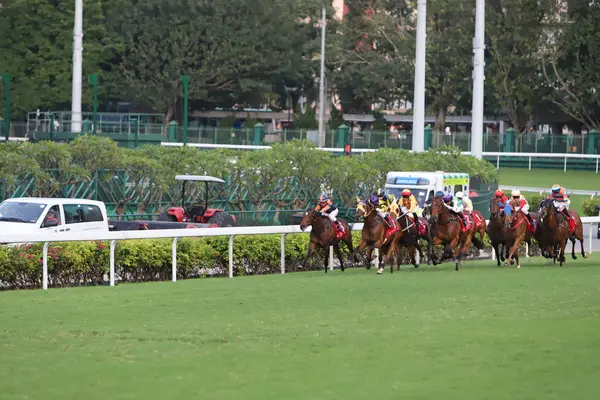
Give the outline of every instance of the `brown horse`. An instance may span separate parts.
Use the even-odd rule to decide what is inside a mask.
[[[422,260],[422,251],[418,242],[419,236],[415,236],[413,231],[412,237],[408,238],[409,234],[407,229],[402,228],[402,224],[400,229],[391,236],[391,245],[390,245],[384,260],[384,265],[389,263],[391,266],[390,272],[393,273],[394,265],[392,258],[395,254],[397,258],[398,271],[402,262],[402,257],[401,248],[406,246],[409,258],[415,268],[419,268],[419,264],[416,260],[416,251],[418,250],[420,258]],[[399,223],[398,217],[399,213],[399,205],[395,202],[390,205],[389,211],[390,217]]]
[[[381,274],[384,269],[385,262],[383,258],[384,254],[387,254],[395,235],[399,234],[399,230],[387,238],[385,237],[386,233],[387,224],[378,214],[375,207],[363,200],[357,198],[356,218],[363,218],[363,225],[361,241],[355,252],[361,252],[367,247],[367,260],[365,260],[365,267],[370,270],[372,259],[372,253],[374,249],[379,249],[378,264],[379,267],[377,272]]]
[[[554,205],[552,200],[548,199],[542,201],[540,209],[540,227],[537,229],[543,229],[547,236],[545,245],[553,249],[558,245],[559,247],[559,252],[558,257],[560,261],[560,267],[566,260],[564,254],[567,240],[569,239],[569,225],[564,216],[562,216]],[[556,260],[556,252],[554,252],[554,257]]]
[[[580,217],[578,213],[574,211],[569,210],[570,214],[571,214],[575,221],[576,225],[574,232],[569,236],[569,239],[572,243],[572,257],[575,261],[577,258],[575,251],[575,246],[576,240],[579,240],[581,248],[581,254],[583,258],[587,258],[587,255],[584,249],[584,242],[583,225]]]
[[[338,218],[344,229],[344,234],[339,240],[336,236],[336,232],[332,222],[326,217],[322,217],[319,212],[312,208],[308,208],[305,213],[299,226],[303,232],[309,226],[313,227],[310,233],[310,240],[307,254],[303,263],[304,266],[313,252],[317,247],[325,250],[324,265],[326,274],[328,269],[329,247],[333,246],[335,252],[338,258],[342,272],[345,270],[339,244],[342,240],[347,246],[352,255],[353,253],[352,234],[349,225],[344,219]]]
[[[461,259],[467,255],[469,248],[472,242],[478,249],[483,249],[484,245],[478,238],[474,236],[476,232],[476,227],[474,223],[470,225],[469,229],[465,231],[462,230],[462,224],[459,220],[459,217],[447,208],[443,202],[442,198],[434,198],[431,204],[430,211],[431,218],[433,222],[433,227],[432,231],[434,234],[433,238],[434,244],[444,244],[445,247],[441,262],[448,256],[454,259],[456,272],[458,271]]]
[[[526,215],[521,211],[515,211],[514,209],[520,202],[516,200],[511,200],[504,210],[505,218],[505,225],[504,237],[507,244],[511,245],[509,252],[509,254],[504,263],[506,265],[512,264],[513,257],[516,262],[517,268],[521,268],[518,252],[519,247],[523,241],[529,242],[532,236],[532,232],[529,229],[528,221]],[[533,219],[537,216],[530,213]]]

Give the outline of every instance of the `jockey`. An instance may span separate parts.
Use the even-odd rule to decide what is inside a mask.
[[[553,204],[556,209],[566,217],[569,224],[571,230],[574,230],[576,224],[574,220],[569,211],[570,201],[570,197],[568,193],[565,188],[558,185],[553,185],[551,195],[547,198],[553,200]]]
[[[402,192],[402,197],[400,205],[402,213],[407,214],[412,212],[415,221],[418,225],[418,217],[417,213],[420,209],[419,205],[416,199],[409,189],[404,189]]]
[[[446,194],[442,199],[445,207],[460,217],[463,222],[465,227],[468,225],[466,218],[463,214],[464,207],[462,203],[461,199],[454,197],[450,194]]]
[[[334,223],[338,231],[343,231],[343,228],[340,222],[336,218],[339,212],[339,210],[333,205],[332,201],[327,194],[322,194],[319,199],[317,205],[315,209],[316,211],[321,213],[321,216],[329,218],[332,223]]]
[[[520,202],[515,208],[515,212],[519,211],[523,212],[535,230],[535,222],[532,218],[529,213],[529,205],[525,197],[521,193],[519,189],[514,189],[511,194],[513,200]]]
[[[385,221],[389,228],[393,229],[395,227],[389,216],[387,212],[388,206],[385,200],[380,201],[379,195],[372,195],[368,201],[371,205],[375,207],[378,215]]]
[[[494,198],[498,201],[498,205],[501,210],[503,210],[508,201],[508,197],[505,194],[503,190],[499,189],[495,191]]]
[[[456,193],[456,198],[460,201],[462,202],[463,208],[463,212],[464,212],[469,215],[471,214],[473,210],[473,206],[471,201],[468,197],[464,197],[464,196],[463,192],[460,192],[460,191]]]

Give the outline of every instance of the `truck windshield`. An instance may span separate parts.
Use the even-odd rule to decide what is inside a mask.
[[[0,205],[0,222],[10,222],[33,223],[37,221],[46,207],[46,204],[38,203],[14,202],[5,202]]]
[[[425,202],[427,193],[427,189],[423,188],[412,188],[408,187],[408,188],[414,196],[419,204],[422,208]],[[387,192],[393,195],[400,201],[401,197],[402,197],[401,193],[404,188],[386,188]]]

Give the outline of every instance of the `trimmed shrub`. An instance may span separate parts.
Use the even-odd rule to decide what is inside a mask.
[[[588,199],[583,202],[582,206],[584,215],[587,216],[598,216],[599,212],[597,208],[595,207],[600,206],[600,198],[595,198],[591,199]]]

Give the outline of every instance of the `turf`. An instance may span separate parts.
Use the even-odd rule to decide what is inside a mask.
[[[600,397],[600,319],[598,258],[568,262],[566,267],[551,266],[539,259],[522,260],[523,269],[497,268],[492,261],[466,263],[457,274],[449,263],[439,267],[403,268],[402,272],[380,276],[364,269],[311,273],[199,280],[100,287],[0,293],[0,395],[1,399],[324,399],[594,399]]]
[[[532,170],[516,168],[500,168],[500,183],[503,185],[538,187],[546,188],[547,192],[551,189],[552,185],[557,183],[569,189],[589,190],[600,191],[600,175],[594,172],[584,171],[571,171],[540,169],[532,169]]]

